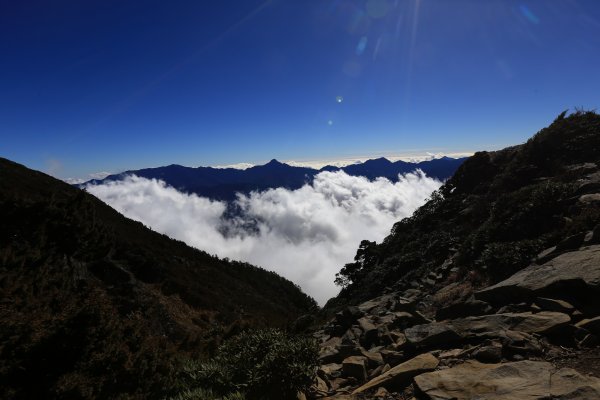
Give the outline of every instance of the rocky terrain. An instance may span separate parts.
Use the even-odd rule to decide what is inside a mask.
[[[314,333],[320,344],[320,366],[308,398],[340,399],[599,399],[600,393],[600,115],[579,112],[567,117],[564,113],[549,127],[541,131],[525,144],[492,153],[478,153],[466,162],[430,201],[410,218],[396,224],[390,236],[380,244],[363,242],[354,263],[345,266],[337,280],[345,288],[324,308],[329,321]]]

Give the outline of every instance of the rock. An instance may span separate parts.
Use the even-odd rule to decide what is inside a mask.
[[[307,400],[306,395],[302,392],[298,392],[297,395],[297,400]]]
[[[319,360],[321,364],[339,363],[347,357],[352,355],[356,355],[360,352],[355,345],[340,344],[335,346],[322,346],[319,353]]]
[[[332,390],[337,391],[341,389],[349,386],[356,379],[337,378],[330,381],[331,386]]]
[[[536,260],[535,260],[537,264],[543,264],[560,254],[557,250],[556,246],[554,246],[544,250],[537,255]]]
[[[598,343],[598,337],[595,335],[591,334],[587,334],[578,344],[582,347],[593,347],[597,345]]]
[[[384,363],[388,364],[392,366],[395,366],[407,358],[402,352],[399,352],[392,350],[385,349],[380,351],[380,353],[383,359]]]
[[[364,357],[366,358],[368,368],[375,368],[384,364],[384,361],[381,354],[376,352],[371,352],[361,348],[360,350],[360,354]]]
[[[477,360],[484,363],[499,363],[502,359],[502,345],[499,343],[493,343],[493,344],[481,347],[482,348],[477,349],[472,353],[472,357]]]
[[[358,319],[358,323],[363,333],[361,343],[366,347],[368,347],[377,341],[378,335],[378,329],[369,318],[365,317],[361,317],[363,318]]]
[[[578,233],[580,234],[573,235],[563,239],[560,243],[556,245],[556,250],[560,252],[564,252],[565,251],[578,249],[583,243],[585,237],[585,233]]]
[[[492,312],[492,307],[486,302],[480,300],[470,299],[465,302],[460,302],[443,307],[436,311],[436,320],[440,321],[443,320],[458,318],[477,315],[484,315]]]
[[[549,297],[574,298],[594,311],[600,312],[600,245],[594,245],[560,255],[542,265],[532,265],[518,272],[504,281],[475,293],[475,298],[494,304],[505,304],[529,299],[538,296]]]
[[[387,294],[370,300],[362,303],[358,305],[358,309],[364,313],[369,313],[373,314],[373,309],[378,308],[391,309],[393,304],[395,295],[393,294]]]
[[[342,370],[345,376],[352,377],[356,378],[359,382],[363,382],[367,380],[366,358],[362,356],[351,356],[343,360],[342,365]]]
[[[517,313],[495,314],[453,320],[449,322],[454,331],[466,338],[481,336],[492,336],[500,333],[504,331],[515,331],[519,332],[544,334],[566,325],[571,321],[570,317],[566,314],[555,312],[543,311],[535,314],[529,312],[525,313]]]
[[[438,366],[439,362],[432,354],[425,353],[392,368],[388,371],[377,377],[355,390],[352,394],[357,394],[372,389],[383,387],[390,389],[402,388],[408,384],[412,378],[422,373],[434,370]]]
[[[575,324],[576,327],[585,329],[588,331],[597,335],[600,335],[600,316],[597,317],[589,319],[585,319]]]
[[[322,365],[321,365],[317,373],[321,370],[327,377],[332,378],[336,378],[340,376],[342,368],[342,364],[333,363]]]
[[[325,380],[317,376],[316,379],[315,386],[317,390],[323,393],[328,393],[329,391],[329,387]]]
[[[450,327],[448,325],[441,323],[434,322],[429,324],[417,325],[407,329],[406,329],[404,333],[408,342],[419,347],[442,346],[446,346],[461,340],[461,336]]]
[[[579,399],[595,399],[600,398],[600,379],[581,375],[574,370],[565,368],[558,370],[549,363],[538,361],[524,361],[500,364],[484,364],[474,361],[469,361],[451,368],[423,374],[415,377],[415,385],[418,391],[423,394],[424,398],[434,400],[466,400],[475,399],[498,400],[515,400]]]
[[[389,392],[383,387],[381,387],[375,392],[374,397],[377,398],[386,398],[388,395],[389,397]]]
[[[336,314],[335,319],[337,323],[347,329],[353,324],[361,317],[363,316],[363,313],[358,307],[350,306],[344,309]]]
[[[571,314],[575,311],[575,307],[569,303],[563,300],[559,300],[547,298],[539,297],[535,300],[535,304],[543,310],[550,311],[563,312],[561,313]]]
[[[353,326],[348,329],[341,338],[343,344],[349,344],[356,345],[359,341],[362,334],[362,330],[358,327],[357,326]]]
[[[585,194],[579,197],[578,201],[585,204],[589,204],[596,203],[600,202],[600,193],[593,193],[591,194]]]

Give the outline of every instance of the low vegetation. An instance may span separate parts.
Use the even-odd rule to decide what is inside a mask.
[[[292,336],[277,329],[244,332],[221,345],[213,358],[205,361],[190,360],[184,364],[180,372],[180,380],[181,392],[173,399],[231,399],[264,400],[275,399],[283,400],[296,398],[298,392],[305,390],[310,386],[317,366],[318,348],[315,340],[300,336]]]

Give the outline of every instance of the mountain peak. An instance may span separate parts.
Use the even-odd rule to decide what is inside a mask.
[[[283,163],[282,163],[276,159],[272,159],[266,164],[264,165],[269,166],[274,166],[283,165]]]

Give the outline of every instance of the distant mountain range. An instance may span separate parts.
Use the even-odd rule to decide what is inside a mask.
[[[385,158],[372,159],[364,162],[343,167],[327,166],[319,169],[291,166],[273,159],[266,164],[245,169],[202,167],[195,168],[175,165],[126,171],[118,174],[110,175],[101,180],[93,179],[78,186],[83,187],[88,184],[101,184],[106,182],[123,180],[126,176],[133,175],[150,179],[158,179],[181,191],[219,200],[230,200],[235,199],[236,193],[247,193],[281,187],[293,190],[311,182],[318,173],[325,171],[343,171],[352,176],[362,176],[372,180],[382,176],[394,182],[398,181],[398,175],[413,172],[418,169],[422,170],[426,175],[441,180],[447,180],[467,158],[455,158],[443,157],[416,163],[400,161],[393,162]]]

